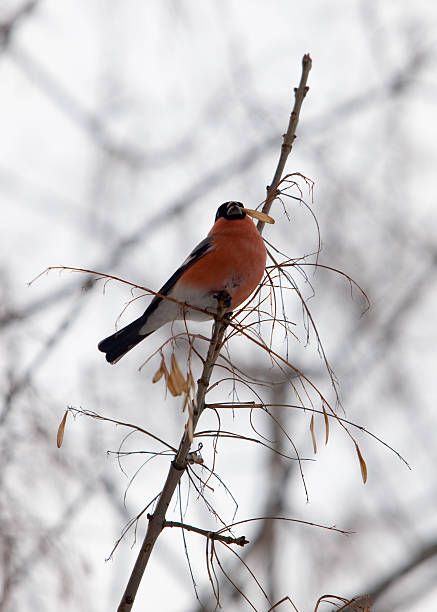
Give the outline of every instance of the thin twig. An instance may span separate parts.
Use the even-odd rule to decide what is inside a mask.
[[[178,527],[188,531],[194,532],[204,536],[212,540],[217,540],[227,544],[236,544],[240,546],[244,546],[250,542],[243,536],[237,537],[225,536],[220,533],[199,528],[194,526],[179,522],[164,520],[164,527]]]
[[[154,434],[137,425],[103,416],[99,414],[89,410],[78,409],[73,407],[68,407],[67,411],[69,411],[75,416],[79,414],[98,420],[101,420],[107,422],[114,423],[118,425],[132,429],[133,431],[137,431],[146,435],[161,443],[169,449],[176,452],[176,449],[171,445]]]
[[[293,109],[291,113],[287,130],[283,137],[283,141],[280,156],[272,182],[267,188],[267,196],[262,211],[263,213],[268,214],[271,208],[273,202],[277,194],[277,189],[282,177],[286,162],[292,148],[296,135],[296,131],[299,120],[300,111],[305,97],[309,89],[307,85],[308,76],[312,66],[312,61],[310,55],[306,53],[302,60],[302,72],[299,86],[294,90],[295,96],[295,100]],[[261,235],[265,224],[266,223],[258,220],[257,227]]]

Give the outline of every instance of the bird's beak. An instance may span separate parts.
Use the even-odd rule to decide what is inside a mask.
[[[234,216],[237,218],[241,216],[241,212],[242,208],[236,203],[231,201],[228,205],[227,210],[227,214],[229,217]]]
[[[241,209],[249,216],[265,223],[273,224],[276,222],[273,218],[266,214],[262,212],[253,209],[243,208]]]

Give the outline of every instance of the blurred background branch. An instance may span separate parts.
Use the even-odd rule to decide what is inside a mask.
[[[149,407],[162,404],[162,391],[149,387],[156,363],[136,372],[146,355],[133,355],[113,373],[99,357],[95,346],[131,295],[111,283],[104,292],[86,278],[50,277],[29,288],[25,284],[46,266],[61,264],[109,270],[145,286],[156,286],[181,262],[220,202],[236,198],[255,208],[266,196],[259,177],[269,176],[286,114],[290,83],[299,80],[292,66],[303,49],[311,49],[315,62],[304,121],[293,149],[293,168],[316,181],[313,208],[323,234],[320,262],[343,270],[365,288],[373,306],[362,319],[363,303],[344,281],[322,268],[308,276],[316,291],[309,304],[339,384],[346,417],[376,433],[409,460],[411,472],[378,443],[360,437],[370,474],[363,488],[355,458],[334,431],[324,448],[322,422],[314,428],[320,449],[314,458],[309,433],[310,414],[278,410],[278,417],[303,456],[317,459],[304,465],[309,504],[296,466],[258,446],[245,446],[244,461],[256,470],[245,470],[234,441],[222,438],[214,455],[204,448],[202,455],[238,499],[238,517],[280,512],[352,530],[352,537],[270,523],[248,527],[243,555],[276,602],[288,595],[298,609],[310,610],[323,592],[348,597],[369,593],[378,595],[372,611],[434,612],[437,600],[436,525],[435,364],[436,257],[434,185],[435,181],[436,8],[424,0],[409,4],[371,0],[335,1],[327,8],[312,0],[297,7],[280,0],[273,11],[261,1],[193,5],[184,1],[105,3],[5,0],[0,7],[0,200],[2,210],[0,280],[0,377],[2,426],[0,430],[0,599],[2,612],[19,609],[104,611],[114,609],[129,570],[134,536],[120,544],[110,564],[103,564],[126,521],[144,507],[144,490],[157,494],[167,466],[160,457],[142,467],[143,458],[131,454],[114,461],[105,451],[120,447],[120,430],[75,417],[67,425],[63,448],[56,450],[56,430],[67,405],[78,405],[123,421],[138,422],[176,446],[183,418],[172,397],[159,412]],[[213,609],[199,536],[187,534],[186,545],[202,605],[194,598],[179,530],[167,530],[156,550],[156,564],[137,600],[162,611]],[[281,212],[268,240],[292,258],[315,252],[318,240],[310,217],[296,199],[284,198],[290,224]],[[313,337],[305,350],[306,338],[296,330],[299,340],[289,343],[290,360],[320,386],[328,383]],[[225,553],[220,562],[261,610],[265,608],[249,579]],[[231,346],[233,361],[265,380],[271,376],[268,364]],[[258,412],[254,424],[280,450],[284,442],[273,422]],[[236,505],[215,480],[213,498],[221,515],[231,518]],[[224,581],[220,588],[223,608],[232,612],[247,604]],[[249,437],[253,431],[242,411],[229,412],[222,429],[241,428]],[[210,517],[200,498],[183,519],[195,525]],[[284,307],[290,319],[300,320],[300,304],[286,293]],[[294,403],[279,383],[272,390],[272,403]],[[257,400],[230,383],[229,396]],[[143,299],[131,304],[125,321],[144,308]],[[136,433],[123,442],[126,451],[137,449]],[[218,427],[212,410],[205,423],[205,430]],[[144,525],[138,525],[137,539],[144,537]],[[181,489],[182,507],[190,491]]]

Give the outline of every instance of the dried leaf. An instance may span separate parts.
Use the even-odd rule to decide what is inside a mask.
[[[185,386],[185,380],[182,375],[175,359],[174,354],[172,354],[171,361],[171,368],[170,373],[166,379],[167,387],[173,396],[178,396],[182,394],[184,390]],[[182,379],[182,384],[180,383]]]
[[[184,393],[185,393],[184,401],[183,405],[182,412],[184,412],[188,404],[188,403],[192,401],[190,395],[195,393],[195,385],[191,370],[189,370],[187,374],[186,380],[184,381],[185,385],[185,389]]]
[[[179,394],[186,393],[188,390],[187,383],[178,365],[174,354],[172,354],[171,361],[171,371],[170,375],[173,379],[175,384],[176,389],[179,391]]]
[[[191,391],[194,393],[196,389],[196,387],[195,382],[191,371],[190,369],[187,375],[187,384],[188,388],[191,388]]]
[[[361,472],[364,485],[365,484],[367,480],[367,468],[366,463],[363,457],[357,444],[356,442],[355,445],[360,464]]]
[[[182,412],[185,412],[185,410],[188,404],[189,400],[189,395],[190,394],[186,393],[185,394],[184,400],[182,408]]]
[[[170,373],[166,378],[166,384],[167,388],[173,396],[177,396],[182,394],[177,390],[174,379]]]
[[[318,453],[317,452],[317,447],[315,435],[314,430],[314,413],[311,418],[310,427],[311,434],[312,438],[314,454]]]
[[[263,212],[259,211],[253,209],[243,208],[243,211],[249,216],[268,224],[274,224],[275,220],[271,217]]]
[[[152,379],[152,383],[155,383],[159,381],[165,373],[166,371],[166,367],[164,358],[162,355],[161,360],[160,366],[159,368],[154,375]]]
[[[153,377],[152,382],[156,382],[160,380],[164,376],[166,384],[166,387],[170,392],[173,396],[181,395],[177,392],[177,388],[175,385],[174,377],[169,372],[165,363],[164,355],[162,356],[160,366],[158,370]]]
[[[329,436],[329,420],[324,404],[322,406],[324,415],[325,429],[325,446],[328,442]]]
[[[66,423],[67,413],[68,415],[68,410],[66,410],[64,415],[59,426],[57,434],[57,447],[60,448],[62,444],[63,440],[65,427]]]

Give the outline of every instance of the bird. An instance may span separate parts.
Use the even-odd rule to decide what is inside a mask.
[[[167,323],[180,319],[205,321],[217,314],[219,301],[225,296],[224,302],[225,311],[228,315],[251,295],[259,284],[263,276],[266,264],[266,249],[261,235],[250,217],[261,218],[258,212],[244,207],[241,202],[230,201],[218,206],[214,224],[207,236],[191,252],[182,264],[160,289],[141,316],[123,328],[98,343],[98,349],[105,354],[107,362],[114,364],[139,343]],[[190,307],[190,306],[201,309],[203,313]],[[170,300],[160,296],[168,296]]]

